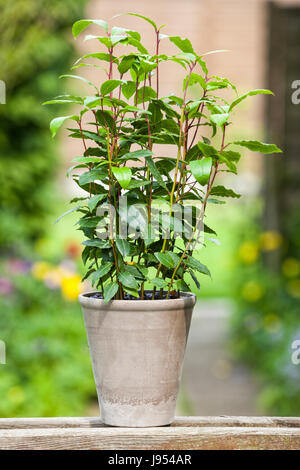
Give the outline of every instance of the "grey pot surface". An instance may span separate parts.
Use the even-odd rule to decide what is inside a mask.
[[[102,420],[108,425],[119,426],[137,427],[160,426],[170,424],[174,418],[176,403],[184,356],[193,309],[196,299],[195,295],[188,293],[181,293],[180,299],[152,300],[114,300],[107,304],[101,299],[92,298],[93,292],[79,295],[79,301],[82,308],[91,356]]]

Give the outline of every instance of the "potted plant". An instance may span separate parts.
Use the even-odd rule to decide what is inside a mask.
[[[240,158],[239,147],[266,154],[280,151],[276,146],[253,140],[226,141],[226,132],[236,107],[250,95],[272,93],[267,90],[254,90],[239,96],[235,87],[228,79],[210,75],[203,55],[196,52],[188,39],[163,34],[155,22],[143,16],[129,13],[149,22],[154,30],[154,54],[145,48],[138,32],[127,28],[111,27],[104,20],[79,20],[72,26],[75,38],[90,25],[99,27],[99,35],[87,36],[86,40],[96,40],[103,49],[86,54],[75,63],[75,68],[88,65],[86,59],[95,59],[106,66],[107,79],[100,85],[88,82],[94,94],[88,96],[65,95],[46,103],[69,103],[81,106],[79,113],[53,119],[50,126],[53,137],[65,120],[73,120],[75,126],[69,129],[71,137],[82,140],[84,154],[73,159],[73,179],[84,192],[84,196],[72,200],[79,215],[78,226],[85,236],[82,260],[87,267],[84,279],[90,279],[95,290],[79,296],[85,321],[102,418],[106,424],[121,426],[154,426],[170,424],[173,419],[181,371],[195,297],[190,291],[192,282],[200,290],[198,275],[210,275],[208,268],[199,261],[198,251],[214,231],[203,222],[208,204],[239,195],[217,182],[220,172],[237,173],[237,164]],[[162,62],[173,62],[184,71],[183,90],[180,96],[173,94],[164,97],[160,95],[159,71]],[[170,40],[177,49],[172,56],[161,53],[161,42]],[[221,96],[222,90],[230,90],[234,97],[228,102]],[[193,85],[198,86],[196,97],[190,97],[189,88]],[[174,150],[169,157],[163,154],[164,145]],[[82,76],[65,75],[86,81]]]

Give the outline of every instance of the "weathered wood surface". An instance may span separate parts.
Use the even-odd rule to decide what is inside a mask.
[[[0,419],[0,449],[97,449],[116,450],[129,449],[181,450],[204,449],[300,449],[300,418],[264,417],[234,417],[223,416],[219,417],[185,417],[177,418],[171,426],[151,428],[115,428],[104,425],[99,418],[18,418]]]

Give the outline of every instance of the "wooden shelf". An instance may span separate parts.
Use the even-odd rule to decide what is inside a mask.
[[[300,449],[300,418],[264,417],[236,417],[223,416],[219,417],[178,417],[172,425],[164,427],[146,428],[118,428],[104,425],[99,418],[16,418],[0,419],[0,449],[83,449],[116,450],[129,449],[144,450],[148,449],[163,450],[221,449]]]

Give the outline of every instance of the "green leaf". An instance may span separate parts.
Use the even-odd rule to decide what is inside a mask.
[[[253,140],[241,140],[243,141],[238,141],[232,142],[233,144],[245,147],[250,150],[253,151],[263,153],[263,154],[280,153],[283,151],[274,144],[269,144],[263,143],[259,141]]]
[[[104,96],[110,93],[116,88],[122,84],[124,82],[121,80],[106,80],[101,86],[100,91],[102,96]]]
[[[111,34],[112,36],[119,35],[123,35],[125,34],[130,36],[138,40],[142,39],[141,38],[141,35],[136,31],[121,27],[114,26],[111,30]]]
[[[212,166],[212,159],[211,157],[207,157],[199,160],[195,160],[190,162],[190,165],[191,171],[196,180],[202,185],[206,185],[208,183],[211,170]]]
[[[180,234],[184,231],[182,223],[179,217],[173,217],[166,213],[163,213],[161,216],[162,224],[162,228],[168,232],[171,230]],[[174,253],[170,252],[170,254],[173,258]]]
[[[211,191],[210,194],[214,196],[225,197],[239,198],[242,196],[239,194],[235,193],[232,189],[228,189],[221,185],[217,186],[214,186]]]
[[[168,190],[168,189],[158,169],[151,156],[147,156],[146,159],[149,169],[152,174],[156,180],[160,185],[161,186],[166,189],[167,192]]]
[[[154,153],[149,150],[138,150],[136,151],[130,152],[125,154],[118,159],[121,160],[134,160],[138,161],[142,158],[144,158],[153,155],[153,154]]]
[[[99,26],[105,29],[105,31],[108,31],[108,23],[103,20],[83,19],[85,20],[81,20],[77,21],[73,24],[72,31],[74,38],[78,38],[77,37],[85,28],[91,24],[94,24]]]
[[[80,80],[93,87],[97,92],[98,94],[98,88],[90,81],[85,78],[78,75],[75,75],[66,74],[62,75],[58,78],[71,78],[75,79]]]
[[[161,121],[160,126],[161,128],[166,130],[173,135],[177,137],[179,137],[180,132],[180,128],[177,122],[176,122],[172,119],[165,119]]]
[[[107,197],[107,195],[105,194],[98,194],[96,195],[95,195],[89,199],[88,204],[89,209],[92,211],[94,210],[100,201]]]
[[[158,31],[158,28],[155,22],[147,17],[139,14],[133,13],[125,13],[128,15],[135,16],[145,20],[146,21],[153,26],[156,31]]]
[[[127,189],[133,189],[138,188],[142,186],[145,186],[151,184],[151,182],[150,180],[146,180],[142,179],[143,180],[131,180],[129,185]]]
[[[106,275],[110,270],[113,264],[113,263],[110,262],[100,266],[94,273],[92,277],[92,279],[93,283],[94,283],[98,280]]]
[[[108,53],[88,53],[90,54],[86,54],[78,59],[75,63],[76,64],[80,61],[87,58],[95,58],[108,62],[112,59],[114,63],[115,62],[118,63],[118,59],[114,56],[112,56]]]
[[[132,173],[130,168],[126,167],[112,167],[112,171],[115,177],[123,189],[129,188],[128,187],[129,185],[132,177]]]
[[[185,260],[185,264],[203,274],[211,276],[210,272],[207,267],[194,258],[190,256],[187,256],[189,257]]]
[[[186,39],[181,38],[178,36],[171,36],[173,37],[169,37],[170,41],[178,47],[182,52],[186,53],[190,53],[195,55],[195,52],[189,39],[184,38]]]
[[[183,279],[178,279],[176,282],[176,286],[177,290],[181,291],[182,292],[189,292],[190,290],[189,286],[186,283]]]
[[[127,240],[125,239],[117,238],[116,240],[116,244],[119,251],[123,257],[124,257],[128,256],[131,252],[131,246]]]
[[[127,37],[126,40],[120,41],[123,43],[131,45],[137,48],[140,53],[143,54],[148,54],[148,50],[142,45],[140,41],[133,37]]]
[[[129,56],[125,56],[121,61],[118,67],[118,71],[122,74],[126,73],[131,67],[136,60],[136,57],[133,55]]]
[[[168,285],[167,281],[161,278],[157,278],[159,277],[155,278],[151,280],[150,279],[150,283],[154,285],[156,287],[160,289],[166,287]]]
[[[221,89],[226,88],[228,87],[228,83],[225,81],[210,81],[207,85],[207,89],[208,91],[212,91]]]
[[[90,256],[91,250],[93,248],[86,246],[82,252],[81,257],[84,265],[86,265],[86,263]]]
[[[132,274],[129,273],[125,271],[121,271],[123,272],[120,272],[118,278],[119,280],[122,284],[123,285],[130,288],[137,289],[139,285],[138,284],[138,283]]]
[[[85,246],[94,247],[103,249],[108,248],[110,248],[111,245],[109,240],[99,239],[94,239],[92,240],[85,240],[82,244]]]
[[[137,104],[141,104],[141,103],[150,101],[152,98],[156,98],[157,94],[155,90],[152,87],[148,86],[143,87],[139,88],[137,94]]]
[[[154,253],[155,257],[157,258],[159,262],[168,268],[171,269],[175,267],[174,264],[173,258],[170,256],[169,252],[162,253],[160,252],[156,252],[158,253]]]
[[[101,218],[96,216],[96,217],[81,218],[78,223],[79,223],[80,227],[89,228],[96,228],[99,223],[101,219]]]
[[[77,206],[77,207],[70,209],[69,210],[65,212],[60,216],[56,219],[55,224],[62,218],[66,215],[68,215],[68,214],[76,211],[82,206]]]
[[[189,269],[189,274],[190,274],[198,289],[200,290],[200,284],[197,278],[191,269],[190,271]]]
[[[43,105],[56,104],[70,103],[77,104],[81,104],[83,103],[83,99],[79,97],[76,97],[72,98],[56,99],[44,102]]]
[[[125,40],[127,41],[129,39],[126,35],[122,34],[123,35],[112,35],[110,38],[112,45],[114,46],[119,43],[123,42]]]
[[[197,57],[196,61],[197,61],[205,74],[206,75],[208,74],[208,70],[206,64],[206,63],[201,57]]]
[[[88,183],[90,183],[96,180],[100,180],[104,178],[107,174],[107,169],[94,169],[89,171],[88,171],[80,175],[79,180],[79,185],[83,186]]]
[[[139,290],[131,289],[130,288],[126,286],[125,289],[126,292],[131,295],[137,298],[141,297],[140,296],[138,291]]]
[[[231,173],[237,174],[237,168],[235,164],[235,163],[226,157],[226,156],[225,152],[223,152],[219,154],[219,159],[221,163],[225,163]]]
[[[106,110],[98,110],[96,113],[97,121],[98,119],[99,124],[105,128],[107,127],[111,130],[113,129],[114,125],[114,123],[112,115],[110,111]],[[102,140],[99,136],[99,141],[102,142]]]
[[[273,92],[269,90],[265,89],[256,89],[258,90],[253,90],[246,93],[242,95],[231,103],[229,110],[230,111],[238,104],[249,96],[251,96],[259,94],[272,94],[273,96]]]
[[[175,268],[180,262],[180,259],[178,255],[175,253],[171,251],[168,252],[168,253],[171,257],[173,261],[174,265]]]
[[[126,263],[122,269],[123,270],[128,272],[131,274],[137,279],[145,280],[145,276],[147,275],[147,268],[142,268],[139,264],[139,269],[135,266],[127,264]],[[143,270],[145,273],[144,275],[142,272]]]
[[[185,90],[187,83],[189,88],[191,86],[192,86],[196,84],[200,84],[200,86],[204,89],[206,89],[206,83],[204,77],[201,76],[201,75],[194,73],[192,73],[187,75],[183,82],[183,90]]]
[[[136,89],[136,83],[132,81],[128,81],[125,83],[123,83],[122,88],[122,92],[124,96],[126,99],[130,99],[131,96],[135,93]]]
[[[221,155],[225,157],[228,160],[233,162],[238,163],[241,157],[241,154],[238,152],[233,151],[229,150],[223,150],[221,153]]]
[[[107,303],[114,297],[118,290],[118,284],[116,283],[108,283],[104,288],[104,302]]]
[[[205,224],[204,225],[204,232],[217,235],[217,233],[215,231]]]
[[[218,157],[219,155],[218,151],[212,146],[203,142],[198,142],[197,145],[201,152],[205,157]]]
[[[79,122],[79,119],[77,115],[67,115],[69,116],[65,116],[54,118],[50,123],[50,130],[52,135],[52,139],[55,136],[58,130],[65,121],[69,119]]]
[[[222,126],[227,122],[229,115],[229,113],[224,113],[220,114],[211,114],[210,118],[211,122],[212,122],[218,126]]]
[[[137,107],[135,106],[131,106],[129,105],[119,110],[119,113],[136,112],[142,114],[146,114],[151,115],[151,112],[148,111]]]
[[[85,157],[74,157],[72,160],[72,162],[74,162],[86,164],[86,166],[91,163],[96,163],[100,164],[103,163],[103,160],[98,157],[87,157],[83,156]]]

